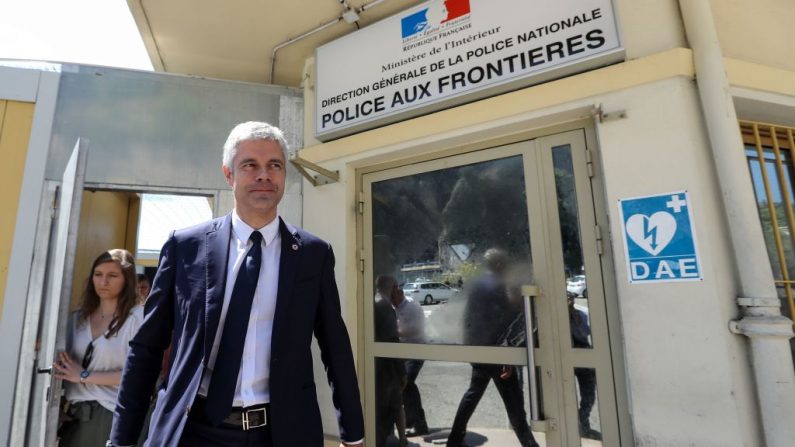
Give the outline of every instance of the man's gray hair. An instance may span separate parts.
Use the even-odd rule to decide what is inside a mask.
[[[495,273],[500,273],[504,272],[509,262],[509,258],[507,252],[499,248],[489,248],[484,254],[484,263],[487,269]]]
[[[230,133],[223,147],[223,165],[232,171],[232,164],[238,148],[239,144],[244,141],[253,140],[269,140],[276,141],[281,147],[285,161],[288,159],[288,145],[282,131],[278,128],[268,123],[252,121],[248,121],[235,126]]]

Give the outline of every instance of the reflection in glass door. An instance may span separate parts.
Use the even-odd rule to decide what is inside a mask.
[[[419,445],[563,446],[568,445],[601,446],[605,422],[605,393],[612,395],[609,350],[596,352],[595,344],[604,342],[604,306],[590,306],[588,295],[604,299],[601,291],[571,293],[566,290],[587,273],[591,288],[601,289],[601,277],[590,275],[591,262],[599,256],[581,243],[579,210],[592,203],[578,195],[577,186],[589,188],[587,177],[579,178],[578,162],[585,166],[584,154],[572,155],[579,149],[584,150],[581,133],[569,132],[568,140],[579,135],[579,146],[556,152],[535,140],[394,169],[366,174],[362,177],[364,206],[363,231],[365,338],[365,402],[368,418],[368,446],[404,445],[408,440]],[[535,320],[531,337],[527,335],[521,287],[530,284],[539,285],[544,292],[532,302]],[[526,348],[529,339],[534,347],[538,396],[529,396]],[[530,399],[537,399],[541,410],[537,421],[529,420]],[[616,424],[614,404],[610,409],[609,424]],[[572,352],[589,350],[593,355],[582,357]]]
[[[483,320],[470,317],[466,325],[461,324],[470,289],[483,271],[484,256],[489,249],[499,250],[505,259],[500,274],[506,277],[506,283],[521,284],[531,279],[530,242],[521,155],[381,181],[372,184],[373,205],[373,271],[375,275],[392,275],[400,285],[406,300],[416,302],[426,315],[424,343],[494,345],[498,343],[494,328],[485,326]],[[511,318],[512,313],[521,308],[516,289],[502,302],[488,303],[485,310],[493,318]],[[501,322],[494,322],[496,328]]]

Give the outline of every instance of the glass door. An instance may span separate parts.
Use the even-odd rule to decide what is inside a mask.
[[[394,445],[404,426],[412,436],[407,440],[420,445],[466,445],[525,446],[602,445],[618,445],[606,326],[598,255],[595,242],[583,240],[594,235],[593,212],[583,135],[578,131],[362,175],[362,239],[365,347],[365,398],[369,446]],[[539,415],[531,421],[527,364],[527,342],[534,346]],[[535,321],[530,335],[526,329],[522,291],[524,285],[537,285],[542,292],[531,301]],[[575,290],[575,283],[587,275],[590,289]]]
[[[618,418],[608,325],[605,291],[602,269],[602,235],[597,222],[590,179],[592,167],[582,131],[573,131],[536,139],[537,154],[542,168],[540,173],[544,198],[543,207],[548,227],[544,234],[548,248],[544,274],[545,292],[541,298],[539,327],[549,324],[547,331],[553,339],[541,349],[549,349],[555,368],[544,371],[545,376],[556,375],[559,389],[554,395],[561,400],[557,403],[559,411],[554,417],[564,421],[558,426],[565,446],[619,446]]]

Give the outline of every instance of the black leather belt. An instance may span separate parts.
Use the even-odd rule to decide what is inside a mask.
[[[237,407],[232,407],[230,414],[221,422],[221,426],[232,428],[241,429],[245,431],[256,428],[265,427],[270,419],[270,404],[260,404],[245,408]],[[190,410],[189,417],[204,423],[209,423],[206,417],[205,407],[206,405],[206,399],[200,396],[197,396]]]

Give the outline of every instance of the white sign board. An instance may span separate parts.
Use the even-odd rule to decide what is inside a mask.
[[[624,59],[611,0],[432,0],[319,47],[316,51],[316,135],[318,139],[327,140],[545,81]]]
[[[628,273],[629,283],[676,281],[697,281],[703,279],[698,253],[690,198],[686,190],[658,195],[625,199],[619,200],[619,211],[621,218]]]

